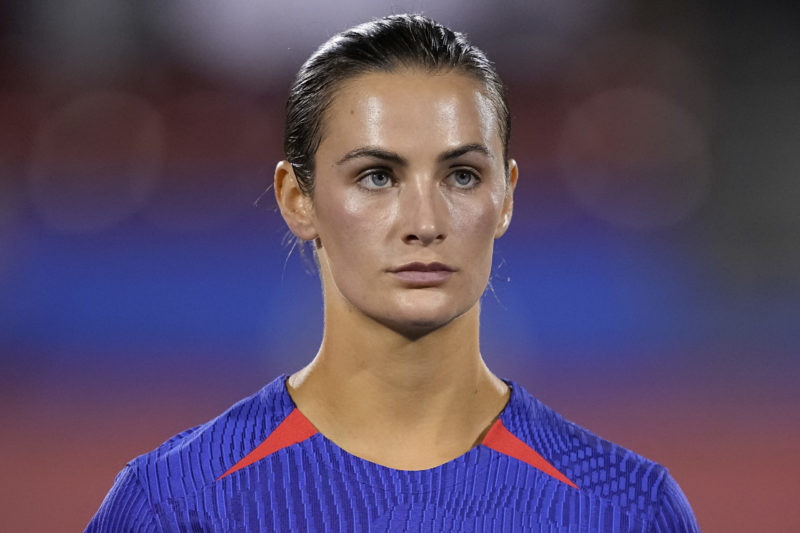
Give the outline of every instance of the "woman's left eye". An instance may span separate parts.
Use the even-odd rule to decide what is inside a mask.
[[[475,187],[480,182],[480,178],[476,174],[469,170],[463,169],[457,169],[450,174],[447,179],[449,180],[452,185],[458,188],[467,189]]]

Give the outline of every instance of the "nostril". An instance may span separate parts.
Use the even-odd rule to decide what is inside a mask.
[[[408,234],[403,238],[404,242],[409,243],[417,243],[421,244],[426,245],[438,242],[443,241],[446,235],[436,232],[427,233],[419,232],[415,233]]]

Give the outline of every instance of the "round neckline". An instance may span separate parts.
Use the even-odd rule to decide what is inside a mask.
[[[460,455],[446,462],[430,468],[417,470],[411,470],[397,469],[377,463],[350,453],[317,430],[316,434],[310,438],[320,440],[328,450],[348,464],[343,466],[360,466],[362,470],[367,470],[367,476],[360,475],[352,468],[341,468],[339,471],[356,479],[360,482],[377,488],[373,482],[374,475],[383,476],[387,475],[404,476],[408,478],[426,478],[431,479],[445,475],[455,467],[463,464],[475,466],[474,474],[488,467],[488,463],[484,463],[481,467],[479,459],[482,454],[494,453],[481,442]],[[502,409],[492,421],[490,427],[496,420],[505,418],[515,398],[516,390],[513,382],[504,378],[500,378],[509,388],[509,397]],[[284,373],[281,377],[282,390],[291,408],[290,412],[295,409],[305,416],[295,403],[289,392],[287,384],[289,375]],[[458,479],[446,485],[440,484],[439,488],[446,488],[458,483]],[[427,491],[413,491],[417,492],[429,492]]]

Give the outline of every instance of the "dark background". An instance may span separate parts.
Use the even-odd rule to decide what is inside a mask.
[[[497,243],[492,289],[484,296],[482,343],[486,363],[499,375],[513,379],[574,421],[668,466],[686,493],[704,531],[799,531],[800,509],[796,504],[800,434],[798,294],[800,290],[800,10],[763,2],[748,8],[738,3],[545,0],[485,2],[348,2],[34,0],[0,6],[0,453],[0,515],[8,531],[67,531],[84,527],[125,462],[191,425],[203,422],[282,373],[296,370],[313,357],[322,332],[319,280],[283,242],[286,231],[269,190],[274,165],[280,158],[285,91],[299,64],[328,36],[355,23],[392,12],[421,11],[466,33],[494,59],[509,88],[513,116],[512,153],[522,167],[511,231]]]

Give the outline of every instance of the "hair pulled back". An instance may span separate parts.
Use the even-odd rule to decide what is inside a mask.
[[[506,159],[508,142],[510,135],[510,117],[503,84],[490,61],[482,51],[469,43],[463,34],[455,32],[424,16],[404,14],[389,16],[359,25],[334,36],[325,43],[302,65],[290,90],[287,102],[284,147],[286,158],[292,165],[300,188],[305,195],[312,195],[314,188],[314,157],[322,137],[323,115],[342,82],[362,74],[379,71],[388,72],[400,67],[419,68],[435,72],[457,70],[473,77],[484,85],[485,94],[493,105]]]

